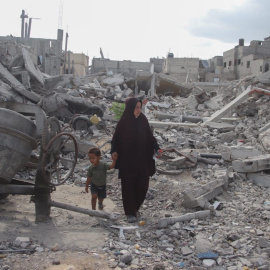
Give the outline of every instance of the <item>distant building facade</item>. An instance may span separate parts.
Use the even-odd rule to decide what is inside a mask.
[[[270,37],[264,39],[264,41],[259,41],[255,40],[251,41],[249,46],[244,46],[244,39],[239,39],[239,44],[232,49],[224,52],[223,55],[223,69],[224,77],[230,80],[236,79],[240,79],[250,75],[259,75],[268,71],[270,63]]]
[[[14,58],[18,52],[14,50],[16,46],[10,46],[10,44],[21,44],[25,46],[30,47],[31,51],[32,57],[33,62],[41,68],[42,72],[52,76],[59,75],[62,61],[62,50],[63,34],[63,30],[58,29],[57,35],[57,39],[28,38],[26,37],[16,37],[10,36],[0,37],[1,48],[4,48],[5,44],[9,44],[7,45]],[[32,56],[35,55],[35,57]]]
[[[103,63],[103,58],[92,58],[91,74],[94,74],[102,71],[106,71],[105,64],[106,66],[108,71],[112,71],[114,73],[121,73],[125,76],[129,76],[135,78],[137,70],[150,71],[151,67],[151,63],[149,62],[134,62],[130,60],[126,60],[122,61],[112,60],[105,58]]]
[[[86,55],[82,53],[74,53],[70,51],[68,51],[66,55],[66,61],[63,62],[66,63],[66,64],[62,66],[61,70],[61,74],[72,74],[76,76],[85,76],[88,74],[89,62],[89,56]],[[65,65],[65,70],[64,71],[64,67]]]
[[[164,62],[163,73],[164,73],[173,77],[179,80],[179,81],[186,82],[198,81],[200,77],[199,74],[200,61],[199,58],[174,58],[174,55],[170,52]]]
[[[92,62],[91,71],[92,74],[97,73],[101,71],[105,71],[105,64],[108,71],[112,71],[114,73],[122,73],[126,76],[136,77],[136,73],[140,70],[149,72],[162,73],[169,75],[182,82],[221,82],[240,79],[246,76],[254,75],[256,76],[269,71],[270,65],[270,37],[264,39],[264,41],[251,41],[249,46],[244,46],[244,40],[239,38],[239,44],[232,49],[223,52],[223,56],[216,56],[208,60],[202,60],[198,58],[175,58],[173,53],[169,53],[165,59],[151,58],[149,62],[134,62],[129,60],[119,61],[97,58],[93,58]]]

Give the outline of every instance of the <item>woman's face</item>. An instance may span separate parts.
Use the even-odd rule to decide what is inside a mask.
[[[139,117],[140,113],[141,115],[141,102],[137,102],[136,106],[134,110],[134,115],[136,118]]]

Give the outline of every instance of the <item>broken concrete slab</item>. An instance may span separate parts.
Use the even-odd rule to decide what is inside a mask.
[[[27,90],[9,71],[0,63],[0,78],[9,85],[17,92],[32,102],[36,104],[40,101],[40,97],[36,94]]]
[[[195,86],[196,86],[200,88],[204,91],[210,92],[212,91],[216,91],[216,89],[222,88],[226,88],[230,86],[233,83],[229,82],[195,82],[191,83]]]
[[[39,68],[35,66],[27,49],[26,48],[22,48],[22,52],[25,66],[26,70],[43,86],[44,84],[44,77],[42,73],[39,69]]]
[[[258,173],[247,173],[246,175],[249,180],[252,180],[252,183],[258,186],[267,187],[269,188],[270,186],[270,175],[268,174],[263,173],[265,172],[262,172]]]
[[[210,118],[205,121],[205,123],[212,122],[216,122],[219,120],[225,115],[238,105],[244,101],[248,99],[250,91],[251,91],[251,86],[248,86],[246,90],[238,96],[232,101],[223,108],[220,110],[215,112]]]
[[[194,95],[190,95],[188,96],[187,109],[189,109],[191,111],[196,111],[199,104]]]
[[[259,129],[259,133],[261,133],[269,129],[270,127],[270,123],[267,123],[266,125]]]
[[[114,86],[123,84],[125,81],[125,80],[124,76],[120,73],[116,74],[111,75],[113,76],[106,76],[103,78],[102,79],[102,83],[106,86]]]
[[[223,133],[233,131],[235,130],[235,125],[233,125],[225,123],[209,122],[206,121],[205,125],[203,125],[209,129],[209,130],[213,131],[214,129],[218,131],[219,133]]]
[[[228,188],[229,180],[228,171],[226,170],[218,170],[215,172],[215,176],[217,179],[210,182],[197,188],[187,189],[183,191],[184,197],[183,206],[187,208],[194,208],[199,206],[205,209],[213,210],[214,208],[208,201],[214,198]]]
[[[0,102],[11,101],[15,101],[19,103],[23,103],[24,102],[24,98],[16,93],[9,85],[0,80]]]
[[[259,150],[251,146],[239,145],[237,146],[219,146],[218,148],[222,153],[222,158],[226,161],[230,161],[240,159],[245,159],[249,157],[255,156],[262,155],[262,152]]]
[[[232,142],[232,141],[237,139],[237,136],[234,131],[231,131],[227,132],[221,133],[216,136],[216,138],[221,140],[221,141],[229,143]]]
[[[168,159],[167,161],[170,166],[172,166],[176,167],[176,169],[184,168],[188,167],[186,165],[186,161],[187,161],[186,157],[182,156],[178,156],[180,157],[177,157],[173,159]]]
[[[68,94],[57,91],[53,91],[45,95],[42,99],[40,103],[41,108],[46,112],[48,116],[54,116],[64,121],[65,122],[70,121],[71,118],[76,114],[94,115],[95,114],[100,117],[104,116],[103,115],[103,110],[99,105],[93,104],[89,101],[84,98],[80,97],[74,97]]]
[[[249,157],[252,157],[262,155],[262,152],[260,150],[253,148],[255,147],[250,146],[246,146],[242,145],[244,146],[232,146],[230,147],[231,151],[231,160],[241,159],[245,159]]]
[[[45,74],[43,74],[44,78],[44,85],[45,89],[50,90],[54,89],[57,84],[62,80],[62,76],[60,75],[53,76],[49,76]]]
[[[177,126],[189,128],[194,128],[199,127],[194,123],[187,123],[171,122],[165,122],[153,121],[149,121],[150,126],[154,127],[155,128],[167,128],[169,126]]]
[[[205,106],[210,109],[215,111],[221,109],[224,105],[223,101],[223,97],[219,95],[217,96],[216,96],[204,102]]]
[[[188,122],[197,123],[206,121],[209,117],[205,117],[188,115],[183,115],[172,113],[166,113],[157,111],[153,111],[153,114],[160,120],[179,118],[181,119],[181,122]],[[220,119],[224,122],[234,122],[240,119],[238,118],[224,118],[224,117]],[[270,125],[269,126],[270,128]]]
[[[191,92],[193,88],[194,87],[190,84],[178,81],[177,79],[171,76],[164,74],[160,73],[155,77],[157,78],[156,85],[156,93],[158,94],[162,94],[169,95],[167,94],[174,96],[178,95],[183,97],[187,97]],[[169,92],[168,90],[169,88]]]
[[[268,151],[269,153],[270,147],[270,129],[266,129],[266,130],[260,133],[259,135],[259,139],[265,150],[266,151]]]
[[[243,160],[234,160],[232,163],[233,170],[236,172],[244,172],[242,173],[256,172],[270,169],[270,154],[264,154],[266,155],[261,155],[253,157],[248,158]]]

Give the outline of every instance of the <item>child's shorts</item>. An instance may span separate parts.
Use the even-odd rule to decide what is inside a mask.
[[[106,186],[96,186],[95,184],[91,183],[90,182],[90,186],[91,194],[97,194],[98,196],[98,198],[102,198],[102,199],[106,198]]]

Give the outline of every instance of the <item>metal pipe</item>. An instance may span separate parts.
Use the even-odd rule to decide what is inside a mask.
[[[200,157],[211,158],[221,159],[222,157],[222,155],[220,154],[204,153],[200,153]]]
[[[101,211],[91,210],[75,206],[62,203],[53,201],[50,201],[50,206],[56,207],[72,211],[77,212],[88,215],[93,216],[100,217],[104,218],[111,219],[115,220],[117,217],[116,215],[112,213],[110,214],[103,211]]]
[[[50,187],[46,187],[30,185],[21,185],[13,184],[15,185],[9,184],[0,184],[0,194],[15,194],[28,195],[47,194],[52,192],[52,188]]]
[[[12,185],[8,184],[6,185],[0,185],[0,194],[13,194],[30,195],[34,195],[35,193],[35,188],[34,186],[22,185]]]
[[[31,29],[32,19],[32,18],[29,19],[28,32],[28,38],[30,38]]]

